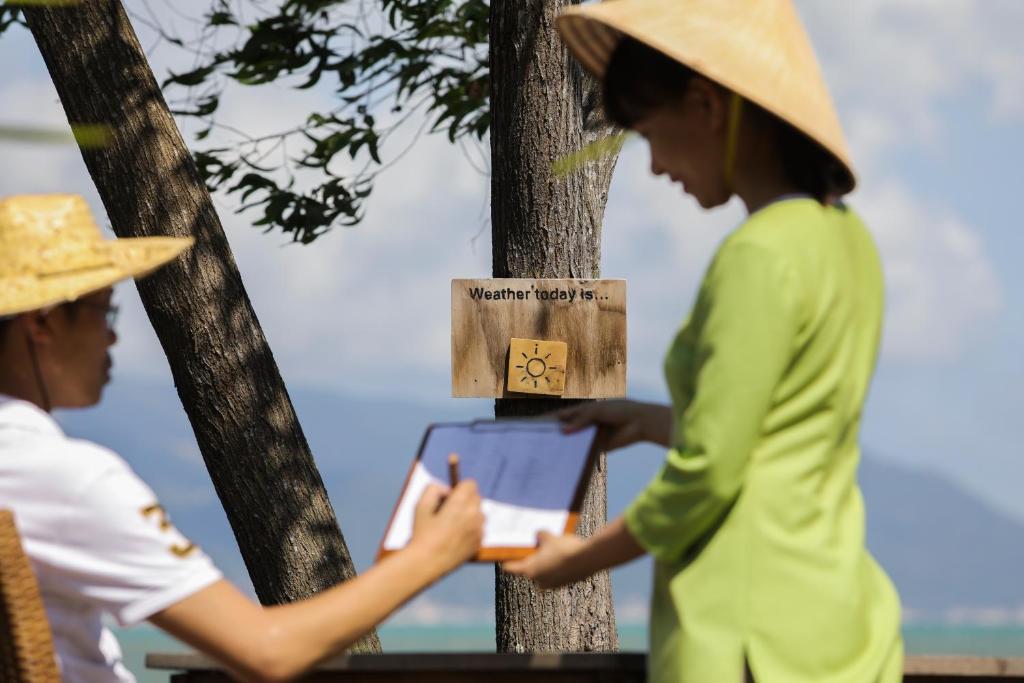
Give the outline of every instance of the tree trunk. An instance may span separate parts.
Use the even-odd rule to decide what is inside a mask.
[[[567,0],[492,0],[490,29],[492,209],[493,273],[495,277],[599,278],[600,229],[615,157],[593,163],[561,179],[552,176],[552,163],[611,132],[602,117],[597,84],[571,59],[554,30],[554,19]],[[618,647],[609,575],[606,571],[563,590],[541,593],[531,582],[496,571],[497,649],[502,652],[614,650]],[[606,521],[606,469],[603,455],[589,485],[582,512],[579,533],[589,535]],[[495,412],[498,417],[535,415],[570,404],[559,400],[496,400]]]
[[[354,569],[325,490],[275,362],[251,306],[211,199],[165,102],[120,0],[90,0],[69,6],[25,6],[24,13],[71,123],[108,125],[112,134],[108,146],[82,149],[83,158],[119,237],[159,235],[195,236],[197,245],[178,260],[138,283],[141,298],[169,362],[175,384],[260,600],[265,604],[278,604],[307,597],[354,576]],[[380,643],[372,632],[354,649],[377,651]]]

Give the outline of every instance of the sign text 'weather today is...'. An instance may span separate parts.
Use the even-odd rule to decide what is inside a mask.
[[[535,299],[541,301],[567,301],[571,303],[577,300],[582,301],[592,301],[597,298],[593,291],[581,288],[566,288],[538,289],[531,285],[529,290],[518,289],[511,287],[496,289],[488,289],[477,287],[470,288],[468,292],[471,299],[478,300],[526,301]]]

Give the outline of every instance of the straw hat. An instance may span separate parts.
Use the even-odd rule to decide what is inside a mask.
[[[78,195],[53,194],[14,196],[0,200],[0,317],[74,300],[86,294],[109,286],[125,278],[141,276],[176,257],[193,243],[192,238],[162,237],[105,240],[84,199]]]
[[[568,48],[586,69],[602,80],[618,40],[625,34],[661,52],[786,121],[824,147],[842,164],[849,176],[846,191],[852,190],[856,182],[844,135],[811,44],[791,0],[607,0],[601,3],[575,6],[565,11],[557,20],[557,27]]]

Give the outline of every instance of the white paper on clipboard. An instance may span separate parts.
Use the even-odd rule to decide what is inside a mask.
[[[508,420],[455,424],[439,424],[430,428],[384,539],[383,550],[392,551],[404,547],[411,538],[415,506],[423,492],[431,483],[448,485],[448,455],[455,452],[459,457],[460,478],[476,480],[483,501],[482,506],[485,517],[483,548],[533,548],[540,530],[556,534],[564,533],[581,479],[585,476],[596,431],[593,426],[572,434],[563,434],[559,423],[552,421]]]

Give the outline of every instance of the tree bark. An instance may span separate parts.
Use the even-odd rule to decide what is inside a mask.
[[[562,0],[492,0],[490,29],[492,209],[493,276],[499,277],[599,278],[600,230],[615,157],[592,163],[561,179],[552,175],[552,163],[611,132],[603,118],[596,83],[572,60],[554,30],[554,19],[569,2]],[[505,574],[496,568],[497,649],[503,652],[616,650],[618,646],[609,574],[604,572],[565,589],[541,593],[527,580]],[[579,534],[589,535],[606,521],[606,472],[603,454],[589,484],[581,516]],[[496,400],[495,412],[498,417],[535,415],[570,404],[564,400]]]
[[[247,296],[215,208],[159,88],[120,0],[88,0],[69,6],[24,6],[25,16],[71,123],[109,126],[112,136],[106,147],[81,149],[83,157],[118,237],[173,235],[196,237],[196,245],[181,258],[138,283],[141,298],[166,355],[181,400],[261,603],[278,604],[305,598],[354,576],[354,567],[320,477],[275,362]],[[379,651],[379,641],[372,631],[354,650]]]

